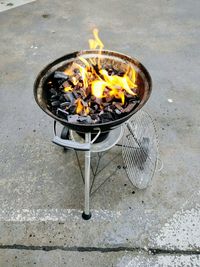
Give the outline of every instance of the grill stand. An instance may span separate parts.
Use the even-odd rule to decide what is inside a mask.
[[[93,144],[100,134],[101,133],[100,128],[98,133],[92,141],[91,138],[91,133],[85,133],[85,143],[81,143],[75,139],[73,135],[73,131],[68,131],[67,129],[63,128],[61,135],[62,138],[58,137],[56,133],[56,121],[54,121],[54,137],[52,141],[54,143],[60,146],[64,147],[64,149],[72,149],[76,151],[84,151],[85,153],[85,173],[84,177],[85,197],[85,201],[84,210],[82,214],[82,218],[88,221],[91,217],[90,206],[90,195],[94,180],[97,174],[99,163],[98,161],[97,167],[95,171],[92,169],[93,176],[94,176],[91,187],[90,186],[90,171],[92,167],[91,164],[91,152],[93,152],[98,153],[99,160],[99,162],[102,156],[101,153],[99,157],[99,152],[104,152],[112,148],[121,138],[123,134],[123,127],[121,126],[111,131],[110,133],[112,132],[111,136],[104,141],[96,144]],[[79,163],[78,157],[77,157],[78,163]],[[104,183],[107,179],[102,183],[103,185]],[[82,170],[81,173],[82,175]]]
[[[140,171],[143,171],[144,169],[143,165],[146,164],[147,160],[154,165],[155,162],[155,167],[152,174],[145,184],[145,186],[140,183],[143,182],[142,177],[129,177],[128,172],[127,174],[129,179],[136,187],[141,189],[146,188],[148,184],[152,178],[154,173],[157,166],[157,156],[153,159],[153,163],[149,149],[153,151],[158,149],[156,141],[155,145],[154,145],[156,149],[153,150],[154,147],[149,147],[150,137],[146,133],[143,137],[144,128],[138,127],[140,126],[135,119],[134,123],[130,121],[110,131],[108,136],[103,140],[95,143],[101,132],[99,128],[96,129],[99,131],[95,137],[91,140],[92,136],[90,132],[85,134],[85,140],[84,137],[80,140],[80,136],[74,131],[64,127],[61,133],[61,138],[56,135],[56,121],[54,121],[54,134],[53,143],[61,146],[65,149],[71,149],[75,151],[76,156],[78,165],[80,169],[81,174],[84,184],[84,199],[85,197],[84,206],[84,210],[82,214],[82,219],[88,220],[91,218],[90,205],[90,196],[94,194],[114,173],[116,173],[117,169],[108,177],[92,192],[93,187],[95,178],[109,163],[104,167],[100,170],[98,170],[100,161],[103,155],[105,155],[107,151],[116,145],[118,146],[122,146],[122,154],[125,153],[127,148],[131,148],[133,154],[128,154],[131,159],[134,158],[131,162],[131,167],[139,167]],[[85,161],[84,176],[81,166],[77,151],[84,151]],[[98,157],[98,161],[95,170],[91,163],[91,153],[97,153]],[[123,168],[127,170],[127,166],[130,162],[127,162],[126,157],[123,156],[124,164]],[[123,134],[123,145],[117,143],[122,137]],[[92,173],[93,179],[90,186],[90,177]],[[135,184],[136,180],[139,179],[139,184]],[[140,135],[138,134],[136,130],[140,130]],[[134,139],[131,141],[129,140],[130,136]],[[155,135],[156,133],[155,127],[153,131]],[[116,167],[120,169],[121,165]]]
[[[87,151],[85,151],[85,185],[85,203],[84,212],[82,214],[82,218],[86,220],[89,220],[91,218],[90,205],[90,172],[90,168],[91,162],[90,164],[91,158],[91,151],[89,150]],[[91,143],[91,133],[86,133],[85,136],[85,143]]]

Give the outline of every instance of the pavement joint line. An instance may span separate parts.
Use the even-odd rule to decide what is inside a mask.
[[[7,209],[9,208],[5,209],[0,209],[0,223],[3,222],[37,222],[50,221],[54,222],[61,221],[66,222],[67,218],[68,219],[80,220],[82,212],[82,210],[76,209],[42,209],[17,209],[13,208]],[[116,219],[123,215],[121,211],[116,211],[103,209],[95,210],[91,209],[92,215],[92,220],[90,221],[97,220],[105,220],[110,221],[114,219]]]
[[[71,252],[98,252],[102,253],[117,252],[126,251],[133,252],[137,252],[142,251],[149,254],[156,255],[160,254],[165,255],[163,254],[180,255],[200,255],[200,250],[181,250],[177,249],[173,250],[152,248],[129,247],[125,247],[121,246],[117,247],[92,247],[74,246],[70,247],[60,246],[37,246],[31,245],[29,246],[17,244],[12,244],[14,245],[0,245],[0,250],[2,249],[29,250],[36,251],[41,250],[46,252],[50,251],[59,250]]]

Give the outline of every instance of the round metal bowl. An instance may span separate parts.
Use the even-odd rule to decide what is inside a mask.
[[[152,83],[150,75],[146,69],[138,60],[117,52],[105,50],[101,51],[101,55],[99,54],[99,50],[85,50],[68,54],[58,59],[49,64],[40,72],[35,81],[34,86],[34,93],[35,99],[41,109],[54,119],[58,121],[62,124],[70,129],[80,132],[86,133],[87,132],[96,133],[99,129],[103,132],[107,132],[115,128],[127,120],[135,113],[142,108],[149,98],[152,88]],[[96,59],[100,57],[102,63],[110,65],[119,69],[125,70],[128,64],[129,65],[133,66],[137,73],[138,95],[140,99],[140,103],[127,114],[120,118],[109,122],[92,124],[70,123],[66,120],[57,116],[51,112],[48,108],[47,103],[48,103],[46,90],[45,83],[48,78],[54,71],[59,70],[61,71],[71,64],[75,61],[78,61],[80,56],[86,59]]]

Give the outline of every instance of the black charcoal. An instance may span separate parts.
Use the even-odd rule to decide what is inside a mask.
[[[53,101],[52,103],[51,101],[51,106],[54,107],[58,107],[60,105],[60,101]]]
[[[123,110],[123,108],[119,102],[113,102],[113,105],[119,110]]]
[[[70,77],[64,73],[59,71],[55,71],[54,75],[54,79],[59,79],[66,80]]]
[[[49,98],[53,101],[54,100],[58,100],[59,99],[59,95],[53,95]]]
[[[118,71],[116,74],[121,77],[123,77],[125,73],[124,71]]]
[[[135,103],[131,103],[129,104],[128,105],[128,106],[122,110],[123,113],[127,113],[131,112],[136,105]]]
[[[62,95],[60,95],[59,100],[61,102],[62,102],[66,101],[64,96]]]
[[[77,123],[79,116],[80,115],[75,114],[77,115],[68,115],[67,120],[68,118],[68,122],[73,123]]]
[[[68,112],[59,108],[58,108],[56,113],[58,113],[56,114],[65,118],[67,118],[69,114]]]
[[[79,98],[79,96],[77,92],[76,91],[72,91],[74,92],[72,93],[75,99]]]
[[[97,111],[99,107],[96,103],[94,106],[95,111],[96,109]]]
[[[70,102],[64,102],[60,104],[61,109],[62,108],[71,106],[70,105]]]
[[[77,106],[73,105],[69,107],[69,113],[72,114],[76,113],[76,107]]]
[[[64,94],[64,97],[65,99],[73,104],[75,102],[75,98],[73,93],[72,92],[68,92]]]
[[[90,116],[80,116],[79,115],[78,122],[88,124],[88,123],[92,123],[92,120]]]
[[[49,90],[52,95],[57,95],[57,91],[53,88],[49,88],[51,89]]]
[[[104,122],[108,122],[113,120],[113,117],[111,113],[107,112],[108,113],[104,113],[100,115],[101,120],[104,124]]]
[[[115,109],[115,113],[118,115],[120,115],[122,113],[119,109]]]

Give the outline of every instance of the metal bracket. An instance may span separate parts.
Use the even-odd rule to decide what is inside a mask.
[[[54,121],[54,136],[52,142],[60,146],[71,149],[75,150],[84,151],[90,151],[91,145],[90,143],[83,143],[83,144],[81,143],[69,140],[63,139],[56,135],[56,121]]]
[[[52,141],[54,143],[63,147],[65,147],[71,149],[82,151],[89,151],[90,149],[90,143],[83,143],[83,144],[69,140],[65,140],[60,138],[61,137],[55,136],[54,137]]]

